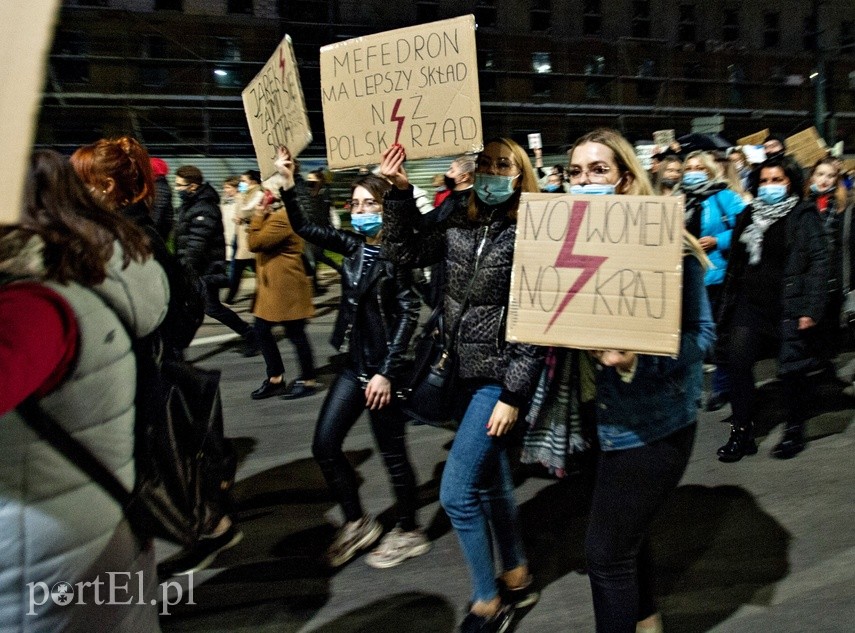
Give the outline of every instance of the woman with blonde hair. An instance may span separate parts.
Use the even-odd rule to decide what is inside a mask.
[[[538,192],[538,183],[525,151],[511,139],[499,138],[487,142],[477,161],[474,184],[467,203],[456,206],[446,218],[436,224],[422,225],[405,168],[405,149],[394,145],[384,153],[380,172],[394,184],[385,201],[384,237],[387,257],[405,266],[424,266],[444,261],[446,282],[442,302],[446,327],[457,361],[457,418],[461,421],[442,476],[440,499],[457,533],[474,584],[470,609],[461,626],[462,632],[499,632],[508,628],[515,608],[535,603],[539,595],[534,592],[518,524],[517,509],[507,452],[507,435],[526,408],[541,370],[543,350],[537,346],[508,342],[504,336],[519,204],[522,192]],[[503,570],[496,582],[492,542],[496,540]]]
[[[600,366],[596,374],[597,435],[600,444],[585,549],[598,633],[661,632],[661,620],[656,607],[648,544],[650,524],[680,480],[688,462],[695,437],[697,406],[703,384],[702,365],[704,356],[714,340],[714,329],[708,300],[703,288],[703,254],[696,241],[684,237],[683,284],[680,354],[674,358],[645,355],[631,351],[601,350],[592,354]],[[597,130],[578,139],[570,153],[570,178],[575,193],[651,193],[648,178],[625,139],[613,130]]]

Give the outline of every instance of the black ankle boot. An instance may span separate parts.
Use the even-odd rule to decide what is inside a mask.
[[[773,448],[772,453],[773,457],[780,459],[789,459],[795,456],[802,451],[805,447],[804,431],[803,424],[798,423],[788,425],[780,442]]]
[[[729,439],[727,443],[718,449],[717,454],[720,461],[725,462],[735,462],[740,460],[743,456],[756,454],[758,450],[754,438],[753,427],[753,423],[749,423],[748,428],[742,429],[732,425]]]

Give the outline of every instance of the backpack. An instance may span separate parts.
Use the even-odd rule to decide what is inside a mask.
[[[235,474],[236,460],[233,449],[223,435],[223,420],[219,389],[220,372],[198,368],[180,360],[162,358],[160,338],[156,335],[132,340],[137,363],[137,380],[135,438],[136,484],[131,492],[84,446],[72,436],[31,397],[17,408],[24,419],[44,439],[86,473],[119,503],[137,537],[144,542],[153,537],[161,538],[189,548],[204,534],[210,532],[225,514],[225,490],[230,486]]]

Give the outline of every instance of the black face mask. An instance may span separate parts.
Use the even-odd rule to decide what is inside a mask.
[[[766,157],[767,159],[775,157],[783,156],[784,154],[784,150],[781,150],[773,152],[768,152],[766,153]]]
[[[661,184],[666,187],[673,188],[676,186],[679,181],[676,179],[661,179]]]
[[[457,184],[455,180],[452,178],[446,175],[445,177],[444,175],[444,184],[446,188],[450,191],[454,190]]]

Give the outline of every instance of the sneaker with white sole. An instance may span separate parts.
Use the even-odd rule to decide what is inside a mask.
[[[375,543],[382,533],[383,527],[372,517],[367,515],[356,521],[347,523],[339,529],[332,543],[326,551],[326,561],[332,567],[341,566],[355,556],[360,550],[368,548]]]
[[[409,558],[415,557],[428,552],[431,548],[431,544],[423,530],[419,528],[411,531],[405,531],[397,526],[385,535],[378,546],[368,554],[365,560],[368,565],[375,568],[382,569],[397,566]]]

